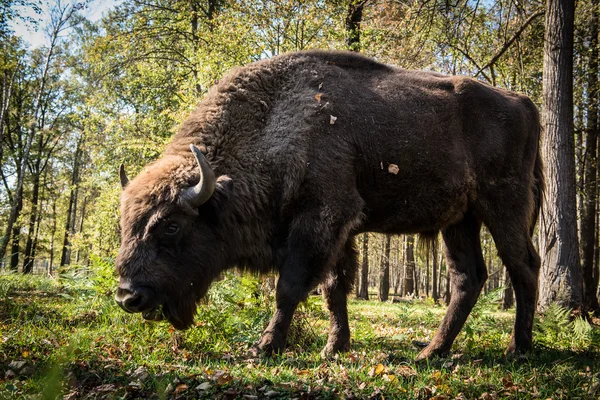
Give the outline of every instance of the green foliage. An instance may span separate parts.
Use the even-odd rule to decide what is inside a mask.
[[[555,347],[576,350],[588,350],[600,348],[600,337],[597,330],[592,327],[589,322],[580,316],[573,317],[570,309],[561,306],[553,302],[540,317],[536,318],[534,326],[534,337],[537,343],[549,347]]]
[[[505,341],[510,331],[508,327],[499,323],[498,312],[499,305],[505,288],[500,287],[480,296],[464,326],[463,330],[467,340],[466,343],[467,349],[471,350],[477,346],[478,342],[485,341],[497,342],[500,341]]]
[[[255,396],[262,398],[268,392],[281,398],[312,396],[316,398],[336,398],[341,392],[359,398],[425,398],[433,396],[479,398],[483,395],[528,398],[565,397],[594,398],[593,391],[597,381],[593,371],[600,361],[600,350],[596,348],[573,352],[553,343],[542,349],[538,348],[524,361],[504,357],[502,353],[509,339],[492,341],[488,338],[503,337],[506,326],[513,321],[514,315],[494,314],[497,324],[473,340],[468,350],[459,338],[453,350],[463,355],[435,360],[424,365],[411,362],[418,351],[411,341],[427,338],[443,316],[444,308],[417,301],[399,303],[351,301],[349,309],[352,332],[352,351],[331,360],[320,359],[319,352],[324,345],[327,331],[327,316],[320,298],[314,295],[299,311],[299,317],[311,325],[312,333],[302,335],[307,340],[302,346],[295,342],[284,354],[271,358],[249,358],[246,351],[258,338],[274,306],[271,293],[264,290],[262,281],[229,273],[211,289],[207,303],[199,306],[198,325],[185,332],[172,331],[167,323],[147,323],[138,315],[126,314],[116,306],[112,297],[98,296],[81,274],[71,273],[63,280],[17,275],[1,275],[0,282],[11,281],[9,295],[0,299],[0,373],[4,376],[10,362],[24,360],[32,370],[32,376],[2,380],[0,384],[0,398],[28,398],[41,395],[50,398],[66,396],[93,397],[101,394],[109,398],[137,397],[142,398],[209,398]],[[589,338],[598,334],[598,327],[574,326]],[[149,375],[134,386],[134,371],[142,367]],[[564,312],[557,312],[551,325],[563,327]],[[492,314],[493,301],[484,300],[486,313]],[[109,262],[98,260],[98,266],[108,270]],[[197,387],[207,383],[211,386],[204,390]]]

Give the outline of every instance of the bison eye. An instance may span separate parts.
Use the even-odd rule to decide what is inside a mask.
[[[172,223],[168,225],[165,232],[166,235],[174,235],[179,231],[179,227],[176,223]]]

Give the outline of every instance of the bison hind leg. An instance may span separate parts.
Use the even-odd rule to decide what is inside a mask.
[[[417,360],[422,360],[448,353],[456,337],[462,328],[475,303],[484,284],[487,279],[487,271],[482,254],[479,234],[481,223],[471,212],[467,212],[461,221],[442,230],[445,254],[450,273],[451,293],[451,299],[445,316],[430,344],[418,354]]]
[[[347,305],[347,296],[352,289],[356,272],[358,267],[357,258],[358,254],[354,244],[354,239],[350,238],[346,243],[336,263],[331,270],[325,280],[321,285],[323,296],[330,313],[330,325],[327,343],[321,354],[325,358],[336,353],[349,351],[350,347],[350,332],[348,320]]]

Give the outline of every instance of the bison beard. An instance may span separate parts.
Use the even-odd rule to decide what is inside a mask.
[[[197,301],[204,296],[211,282],[228,268],[239,267],[257,272],[278,271],[275,313],[256,348],[267,354],[281,351],[286,345],[287,334],[296,306],[320,283],[330,314],[330,331],[324,354],[348,350],[350,343],[346,298],[352,287],[358,262],[353,237],[361,232],[442,234],[451,280],[452,296],[447,313],[431,343],[418,355],[419,360],[448,352],[477,299],[487,277],[479,236],[482,223],[488,227],[516,292],[517,312],[509,353],[530,350],[540,260],[531,240],[545,186],[538,146],[540,128],[537,109],[527,97],[465,78],[388,67],[353,53],[310,51],[282,55],[235,70],[216,85],[179,129],[162,158],[151,164],[131,182],[120,169],[122,242],[116,264],[121,279],[115,300],[128,312],[141,312],[146,319],[166,318],[179,330],[192,325]]]

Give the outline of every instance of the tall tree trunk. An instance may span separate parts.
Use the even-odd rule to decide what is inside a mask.
[[[545,135],[541,149],[544,161],[547,189],[543,205],[540,228],[540,250],[542,261],[538,308],[543,311],[553,302],[572,308],[580,308],[582,300],[582,284],[578,246],[575,182],[573,123],[573,54],[574,0],[548,0],[546,8],[546,30],[544,44],[543,87],[543,106],[542,121]]]
[[[387,301],[389,297],[389,293],[390,283],[389,279],[390,257],[390,247],[391,235],[387,234],[384,239],[384,251],[382,259],[380,266],[378,300],[381,301]]]
[[[591,50],[588,70],[587,85],[588,98],[586,136],[585,142],[583,204],[581,222],[581,258],[583,270],[583,304],[585,310],[593,312],[599,309],[596,293],[597,283],[594,279],[594,250],[596,239],[596,229],[597,173],[598,112],[598,58],[599,54],[598,47],[598,10],[599,0],[592,0],[592,14],[590,20],[590,46]]]
[[[53,199],[52,204],[52,223],[50,235],[50,253],[49,270],[48,272],[51,277],[53,273],[54,262],[55,248],[55,239],[57,228],[56,200],[57,199]]]
[[[35,227],[38,216],[39,188],[40,190],[40,176],[41,154],[36,161],[35,165],[32,172],[33,176],[33,185],[31,203],[31,212],[29,218],[28,232],[23,265],[23,274],[28,274],[32,272],[33,266],[33,248],[35,233]]]
[[[403,296],[407,296],[415,293],[414,278],[415,272],[414,243],[414,235],[407,235],[406,238],[406,249],[405,247],[406,259],[404,273]]]
[[[363,254],[361,270],[360,287],[358,298],[368,300],[369,296],[368,291],[369,266],[368,255],[368,246],[369,238],[368,233],[363,233],[363,239],[362,254]]]
[[[12,228],[13,228],[12,233],[12,239],[10,259],[10,269],[15,272],[18,271],[19,262],[20,244],[20,234],[21,228],[19,224],[14,224]]]
[[[446,274],[445,287],[445,291],[444,300],[446,305],[448,305],[450,303],[451,295],[450,278],[450,274],[448,270],[448,268],[446,268]]]
[[[345,26],[347,37],[347,47],[349,50],[359,52],[360,50],[360,28],[364,7],[368,0],[348,0],[348,7],[346,17]]]
[[[78,190],[79,180],[79,172],[82,154],[83,136],[78,140],[74,158],[71,180],[71,188],[64,235],[60,266],[62,267],[71,263],[71,239],[75,232]]]
[[[432,244],[432,298],[436,304],[439,299],[438,290],[438,273],[437,269],[438,247],[439,243],[437,237]]]
[[[512,284],[508,271],[507,272],[505,268],[505,273],[504,271],[505,276],[504,283],[505,287],[504,292],[502,309],[506,310],[510,309],[514,304],[514,294]]]
[[[426,270],[425,289],[425,293],[426,297],[429,297],[430,277],[430,256],[429,245],[427,245],[425,249],[426,255],[426,266],[425,264]]]

